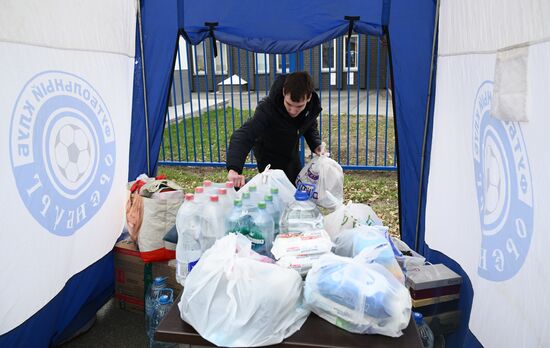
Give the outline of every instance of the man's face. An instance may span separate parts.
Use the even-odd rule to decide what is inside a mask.
[[[311,94],[308,98],[304,98],[298,102],[292,101],[290,93],[287,94],[284,94],[284,105],[288,113],[291,117],[297,117],[305,108],[307,104],[310,100],[311,98]]]

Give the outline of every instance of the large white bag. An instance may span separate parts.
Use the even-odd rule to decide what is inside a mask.
[[[314,154],[312,159],[302,168],[296,180],[296,187],[300,188],[302,184],[315,185],[311,197],[316,204],[322,207],[332,210],[337,208],[338,204],[343,201],[343,190],[344,176],[342,168],[338,163],[329,157],[328,153],[319,156]]]
[[[325,254],[315,263],[307,275],[304,290],[305,301],[314,313],[333,324],[351,332],[363,334],[379,334],[394,337],[402,336],[402,330],[406,328],[410,319],[412,303],[409,292],[389,271],[379,264],[371,263],[370,251],[365,250],[354,258],[341,257],[333,254]]]
[[[249,188],[253,185],[257,187],[257,191],[263,196],[267,194],[271,194],[271,188],[277,188],[279,192],[279,198],[283,201],[285,205],[294,200],[294,196],[296,189],[294,185],[290,181],[284,172],[284,171],[277,169],[270,169],[270,165],[267,165],[263,172],[256,175],[241,188],[238,192],[239,198],[243,192],[249,192]]]
[[[300,329],[310,313],[303,304],[302,291],[303,287],[301,278],[297,271],[283,268],[272,263],[261,262],[262,256],[252,251],[250,240],[239,234],[230,234],[217,241],[212,248],[206,251],[186,279],[183,295],[178,305],[182,319],[194,327],[201,336],[218,346],[235,347],[250,347],[277,344]]]

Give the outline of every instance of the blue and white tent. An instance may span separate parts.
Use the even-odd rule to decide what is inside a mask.
[[[0,346],[53,346],[84,323],[111,294],[113,281],[111,248],[122,227],[125,180],[144,172],[154,173],[159,152],[179,35],[183,35],[192,45],[211,38],[254,52],[289,53],[309,48],[350,32],[388,36],[394,101],[398,162],[400,225],[403,240],[427,256],[432,263],[443,262],[464,277],[460,302],[462,317],[460,330],[447,339],[448,346],[550,346],[550,334],[543,315],[549,307],[543,292],[550,283],[544,273],[544,246],[548,245],[550,190],[543,177],[550,167],[550,157],[543,144],[548,123],[550,71],[546,63],[550,60],[550,5],[543,1],[462,1],[408,0],[320,1],[315,2],[283,1],[144,0],[140,4],[142,41],[136,31],[136,3],[132,1],[108,1],[80,4],[61,0],[46,2],[8,0],[0,14],[0,122],[4,124],[0,153],[5,169],[0,175],[8,190],[9,204],[2,204],[0,242],[2,285],[24,276],[15,293],[8,285],[0,288]],[[70,164],[63,156],[63,146],[79,132],[88,142],[76,152],[89,154],[93,165],[68,169]]]

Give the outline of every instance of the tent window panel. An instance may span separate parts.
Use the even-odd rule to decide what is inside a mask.
[[[348,48],[348,38],[344,36],[344,47],[343,66],[346,71],[348,67],[348,58],[349,60],[349,67],[351,71],[357,71],[359,62],[358,51],[358,35],[351,35],[349,42],[349,51]]]
[[[336,44],[336,40],[332,40],[332,41],[321,45],[321,52],[322,50],[321,59],[321,70],[324,71],[335,71],[336,67],[336,49],[335,51]]]
[[[282,72],[282,55],[278,54],[276,56],[276,62],[277,72],[280,73]],[[286,55],[285,64],[285,72],[288,73],[290,72],[290,60],[288,55]]]
[[[259,54],[257,53],[256,52],[255,56],[257,71],[258,74],[268,74],[269,72],[269,55],[264,53]]]
[[[228,66],[228,61],[227,46],[222,44],[218,41],[216,41],[218,56],[214,58],[214,52],[210,49],[211,45],[209,40],[206,40],[196,46],[192,46],[193,52],[193,63],[195,67],[194,73],[200,75],[204,75],[208,72],[210,72],[212,61],[214,59],[214,73],[218,75],[223,73],[227,75],[229,71]],[[204,54],[205,50],[207,55],[206,60],[207,67],[204,66]],[[222,64],[222,56],[223,54],[223,67]],[[206,45],[205,49],[203,49],[203,45]]]

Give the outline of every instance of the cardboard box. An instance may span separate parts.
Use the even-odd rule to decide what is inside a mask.
[[[461,284],[462,280],[461,277],[443,264],[435,264],[431,265],[424,265],[415,267],[407,271],[405,286],[414,290],[421,290],[440,287],[444,287],[454,285]]]
[[[174,299],[178,296],[183,287],[175,280],[175,261],[145,263],[141,258],[136,244],[130,239],[125,239],[120,241],[116,244],[114,249],[115,275],[115,298],[118,304],[119,308],[137,312],[144,312],[144,305],[145,291],[151,283],[154,277],[161,276],[166,277],[167,287],[174,289]]]

